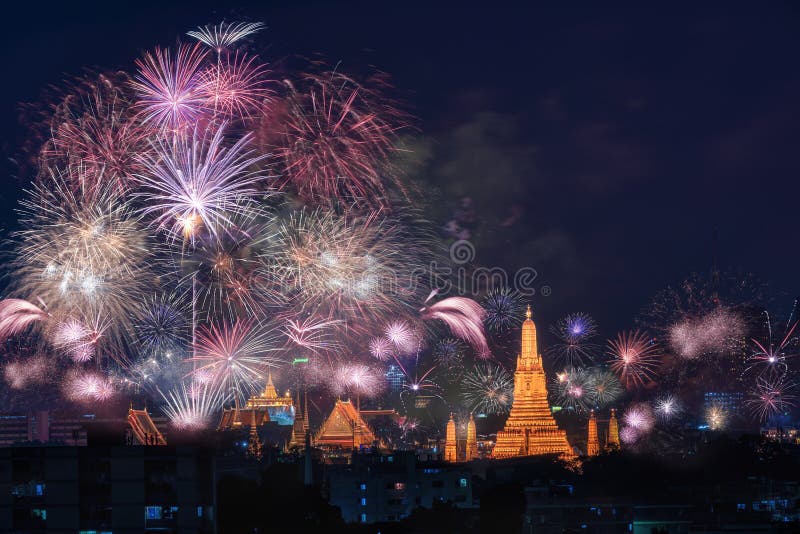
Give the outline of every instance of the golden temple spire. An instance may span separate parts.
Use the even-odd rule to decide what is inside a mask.
[[[619,436],[618,423],[616,415],[615,409],[611,409],[611,414],[609,422],[608,433],[608,438],[606,442],[606,447],[610,449],[619,448],[620,444]]]
[[[507,458],[519,456],[546,454],[555,454],[571,457],[573,453],[564,430],[559,428],[552,414],[548,400],[547,381],[538,351],[536,327],[531,318],[531,309],[528,305],[525,320],[522,325],[521,340],[521,347],[514,376],[514,387],[513,404],[503,430],[499,431],[493,453],[494,458]]]
[[[447,462],[457,462],[457,449],[456,426],[452,412],[446,427],[445,448],[445,453],[444,460]]]
[[[587,448],[587,456],[594,456],[598,455],[600,451],[597,427],[597,421],[594,410],[591,410],[588,425]]]
[[[466,461],[470,461],[478,458],[476,425],[472,412],[467,426],[466,447]]]

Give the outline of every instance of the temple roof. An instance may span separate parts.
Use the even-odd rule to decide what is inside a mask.
[[[321,426],[314,439],[315,445],[332,446],[344,448],[354,448],[362,446],[371,446],[376,440],[375,435],[355,407],[350,401],[337,400],[330,414]]]
[[[135,410],[131,407],[128,414],[128,422],[131,428],[133,435],[140,445],[166,445],[166,440],[156,426],[149,414],[146,410]]]

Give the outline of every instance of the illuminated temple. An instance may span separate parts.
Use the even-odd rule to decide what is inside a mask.
[[[522,327],[522,335],[521,352],[518,356],[514,378],[514,398],[510,414],[502,431],[498,432],[493,454],[494,458],[507,458],[521,456],[549,454],[559,454],[570,457],[574,456],[564,430],[560,429],[552,415],[547,396],[546,377],[537,345],[536,328],[531,318],[531,311],[529,306]]]
[[[295,409],[293,400],[288,390],[284,396],[279,396],[270,373],[264,391],[260,394],[251,396],[243,407],[236,407],[223,410],[219,425],[217,430],[227,430],[245,427],[261,426],[271,421],[283,426],[292,425],[294,421]]]

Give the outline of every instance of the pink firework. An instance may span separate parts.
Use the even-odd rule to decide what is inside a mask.
[[[639,330],[619,334],[616,340],[610,340],[607,345],[612,358],[611,367],[619,376],[621,381],[628,387],[640,387],[651,383],[655,372],[659,364],[659,350],[653,339],[648,336]]]
[[[160,129],[176,132],[184,130],[188,125],[192,124],[202,115],[207,96],[204,92],[200,68],[208,53],[197,44],[194,46],[180,45],[174,57],[168,49],[156,48],[153,53],[145,53],[144,57],[135,61],[140,70],[133,84],[139,98],[138,105],[141,109],[143,122],[155,124]]]
[[[32,385],[41,384],[48,381],[48,373],[51,367],[49,362],[42,356],[35,356],[31,358],[17,359],[6,363],[3,367],[3,374],[6,382],[12,390],[20,390]]]
[[[348,393],[361,397],[373,397],[377,395],[381,392],[383,384],[383,377],[379,370],[368,365],[357,363],[344,363],[335,368],[330,384],[332,392],[337,395],[341,395]]]
[[[175,143],[158,143],[154,154],[145,161],[147,172],[136,176],[144,191],[141,195],[144,201],[143,214],[154,216],[154,224],[160,229],[164,229],[174,238],[181,235],[193,242],[200,226],[205,226],[212,235],[218,235],[220,227],[234,224],[229,215],[245,210],[245,200],[256,195],[255,184],[265,177],[255,169],[265,156],[255,155],[247,148],[251,136],[245,136],[228,148],[223,145],[224,123],[210,137],[196,130],[190,140],[181,139]]]
[[[309,75],[301,82],[308,89],[299,91],[289,84],[288,111],[283,127],[282,138],[276,154],[283,159],[285,184],[290,186],[305,202],[324,206],[361,203],[373,208],[387,208],[389,201],[389,184],[402,189],[389,164],[389,156],[395,151],[398,111],[374,90],[367,89],[335,71],[317,75]]]
[[[271,99],[272,92],[266,84],[267,68],[258,62],[256,57],[237,53],[229,56],[204,70],[201,75],[202,92],[205,96],[204,106],[212,112],[214,116],[232,120],[249,118],[258,112],[263,112]]]
[[[76,372],[68,374],[63,383],[67,397],[72,400],[87,403],[95,401],[101,402],[106,401],[113,397],[115,392],[113,384],[108,378],[100,374],[92,372]]]
[[[418,337],[412,327],[405,321],[400,320],[390,323],[385,330],[385,338],[402,354],[410,354],[416,349],[418,342]]]
[[[260,387],[267,369],[277,364],[278,360],[270,355],[275,349],[273,332],[258,326],[252,321],[238,321],[232,324],[204,326],[198,329],[195,350],[195,357],[186,360],[196,366],[191,376],[206,375],[210,377],[209,384],[222,392],[236,394],[240,396],[248,394]]]
[[[48,165],[60,168],[80,167],[82,172],[65,174],[71,178],[80,178],[68,184],[76,191],[80,191],[84,195],[95,195],[103,186],[103,182],[111,181],[118,192],[128,191],[133,174],[141,171],[140,156],[149,149],[148,137],[151,131],[138,120],[131,111],[132,107],[127,93],[123,88],[129,81],[127,77],[103,75],[80,79],[73,92],[56,105],[50,127],[51,137],[42,149],[42,157]]]
[[[772,323],[767,313],[766,323],[768,331],[767,339],[763,341],[751,339],[755,349],[749,357],[749,365],[748,370],[753,369],[757,369],[762,373],[768,373],[774,376],[781,375],[785,373],[787,369],[787,359],[795,354],[792,349],[796,346],[797,338],[794,334],[798,324],[797,322],[788,327],[785,334],[777,344],[773,341],[773,336]]]
[[[654,424],[654,418],[651,408],[646,404],[641,403],[632,406],[626,411],[623,417],[625,424],[632,428],[636,429],[639,433],[643,434],[649,432],[652,428]]]
[[[22,333],[26,330],[33,324],[46,320],[48,316],[47,313],[35,305],[25,300],[21,299],[8,298],[0,301],[0,340]]]
[[[668,334],[669,343],[678,355],[687,358],[696,358],[704,354],[721,354],[730,348],[743,337],[744,327],[744,322],[737,312],[721,307],[698,317],[687,318],[669,327]]]
[[[207,427],[212,421],[213,415],[221,408],[225,401],[225,397],[220,391],[204,386],[200,386],[193,382],[188,386],[183,382],[179,388],[174,389],[165,394],[159,391],[164,402],[164,411],[171,423],[176,429],[184,431],[196,431]]]
[[[624,444],[631,445],[637,442],[641,438],[641,434],[635,427],[626,426],[619,431],[619,435],[620,439]]]
[[[755,388],[750,392],[751,398],[747,402],[753,413],[756,416],[762,421],[766,421],[777,415],[782,413],[794,406],[796,400],[796,396],[790,393],[794,388],[794,384],[786,381],[783,377],[768,379],[758,376]]]
[[[486,340],[483,322],[487,312],[475,301],[464,297],[449,297],[420,310],[423,320],[437,319],[443,321],[449,328],[452,334],[470,344],[481,358],[487,358],[491,356]],[[430,299],[436,292],[432,292]]]
[[[394,351],[391,341],[384,337],[378,337],[372,339],[369,344],[369,350],[371,355],[375,358],[381,361],[387,361],[391,358]]]

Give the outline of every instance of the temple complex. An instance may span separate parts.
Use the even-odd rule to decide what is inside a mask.
[[[217,430],[229,430],[244,427],[261,426],[268,422],[273,421],[280,425],[292,424],[294,416],[294,402],[288,390],[284,396],[279,396],[270,373],[263,392],[250,397],[244,407],[236,407],[223,410]]]
[[[365,446],[369,447],[375,444],[377,440],[374,434],[354,405],[349,401],[337,400],[330,414],[312,440],[312,444],[317,447],[321,447],[345,449],[353,449]]]
[[[498,432],[493,454],[494,458],[507,458],[519,456],[550,454],[558,454],[571,457],[573,453],[564,431],[558,427],[552,415],[547,396],[546,379],[541,357],[538,352],[536,328],[531,318],[531,311],[529,305],[522,328],[521,352],[518,356],[514,378],[514,401],[503,431]]]

